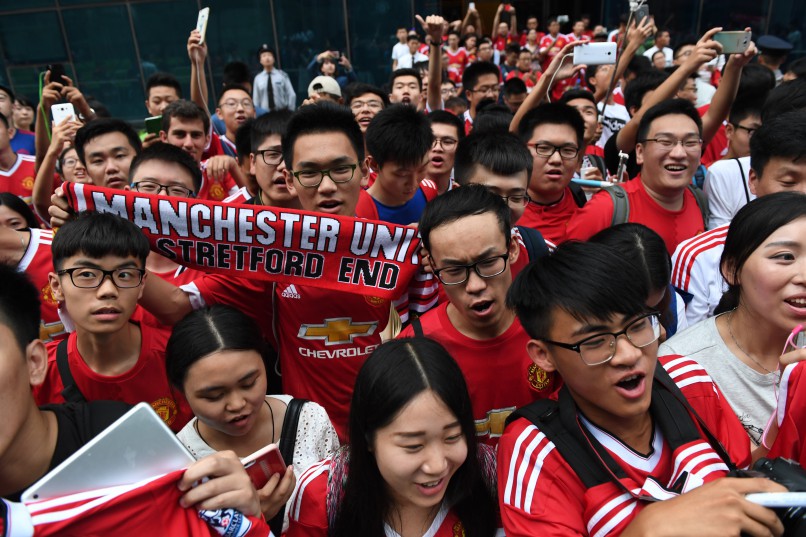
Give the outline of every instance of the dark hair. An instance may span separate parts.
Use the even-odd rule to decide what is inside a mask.
[[[155,87],[168,87],[172,88],[176,91],[177,97],[181,99],[183,95],[181,85],[176,77],[168,73],[158,72],[149,77],[146,82],[146,95],[150,96],[150,90]]]
[[[258,117],[251,123],[250,147],[248,152],[256,152],[265,139],[272,135],[278,135],[282,138],[286,135],[287,127],[294,113],[283,108],[283,110],[269,112]]]
[[[776,87],[775,75],[770,69],[762,65],[756,64],[749,64],[742,69],[735,101],[752,101],[754,105],[760,108],[768,96],[771,90]]]
[[[639,266],[646,277],[649,289],[653,291],[665,288],[669,285],[671,278],[671,260],[664,241],[660,235],[646,226],[638,223],[624,223],[602,230],[591,237],[589,241],[607,246],[620,253],[634,264]]]
[[[24,272],[19,272],[12,266],[0,262],[0,323],[8,327],[13,334],[22,353],[29,343],[39,338],[40,332],[40,292]]]
[[[351,104],[352,100],[358,97],[369,93],[377,96],[382,100],[384,108],[389,105],[388,97],[388,93],[384,93],[381,89],[376,86],[370,84],[359,82],[354,82],[346,86],[344,93],[346,98],[345,104],[348,106]]]
[[[639,74],[627,85],[624,91],[624,95],[625,107],[630,111],[631,109],[640,110],[643,99],[647,92],[656,90],[670,75],[658,70],[654,69]]]
[[[519,43],[515,42],[506,45],[505,50],[505,54],[520,54],[521,50]],[[527,52],[529,52],[528,49]]]
[[[210,117],[205,110],[196,103],[192,101],[180,99],[169,104],[162,112],[162,130],[167,134],[170,129],[172,119],[177,118],[185,120],[198,120],[202,122],[204,133],[206,137],[210,129]]]
[[[75,135],[74,144],[78,156],[82,163],[86,166],[85,154],[84,149],[86,144],[98,137],[107,134],[117,132],[121,133],[125,135],[130,145],[138,155],[142,148],[141,141],[137,133],[129,124],[122,120],[111,118],[95,119],[87,123],[78,130]]]
[[[297,138],[304,135],[326,133],[340,133],[345,135],[350,142],[356,154],[359,166],[364,161],[364,140],[361,130],[352,113],[348,108],[322,100],[315,106],[304,106],[298,109],[291,117],[286,127],[286,132],[282,140],[283,155],[286,166],[291,169],[293,165],[294,148]]]
[[[239,164],[242,164],[249,161],[251,150],[251,135],[254,123],[257,118],[248,118],[236,129],[234,142],[236,149],[236,158]]]
[[[80,254],[97,259],[110,255],[121,257],[133,256],[139,260],[142,268],[149,253],[149,242],[139,228],[133,223],[115,214],[84,211],[80,213],[76,218],[64,224],[54,236],[51,247],[54,269],[60,271],[65,259]]]
[[[625,70],[624,76],[634,75],[636,76],[644,72],[646,72],[652,69],[650,58],[642,55],[635,55],[628,63],[627,67]]]
[[[29,206],[19,197],[13,194],[6,192],[0,192],[0,206],[5,206],[17,213],[25,220],[27,228],[39,228],[39,223],[35,215]]]
[[[10,121],[4,114],[0,113],[0,120],[3,124],[5,129],[7,130],[11,128],[10,123]]]
[[[786,71],[794,74],[797,78],[801,78],[806,77],[806,57],[802,57],[797,59],[790,63]]]
[[[365,138],[367,151],[375,160],[380,168],[388,162],[393,162],[405,167],[419,167],[432,145],[433,137],[430,120],[413,106],[395,104],[377,113],[367,128]]]
[[[430,234],[432,230],[440,226],[451,223],[461,218],[491,212],[496,216],[501,232],[508,245],[511,233],[510,211],[508,205],[498,196],[489,191],[485,186],[476,184],[469,184],[460,188],[451,190],[430,201],[426,206],[420,219],[418,227],[425,249],[430,251]]]
[[[585,125],[581,115],[576,109],[565,104],[553,103],[549,103],[538,106],[526,113],[519,124],[518,133],[523,143],[528,142],[537,127],[545,124],[562,125],[567,125],[575,131],[577,144],[581,149],[584,145],[584,135]]]
[[[729,115],[729,122],[735,125],[751,116],[761,117],[761,110],[758,104],[746,101],[740,101],[736,100],[731,108]]]
[[[14,99],[16,104],[22,107],[30,108],[34,110],[36,109],[35,101],[23,96],[19,96]]]
[[[235,90],[239,90],[247,94],[251,101],[251,94],[246,87],[238,84],[225,84],[222,88],[221,92],[219,96],[218,105],[219,106],[225,94],[229,91]]]
[[[593,93],[585,89],[577,88],[573,88],[566,91],[559,100],[559,103],[567,105],[571,100],[582,99],[588,100],[593,104],[598,116],[599,113],[596,100]]]
[[[527,88],[525,82],[521,79],[517,77],[514,77],[504,82],[503,87],[503,93],[505,97],[509,97],[515,95],[521,95],[527,93]]]
[[[475,33],[468,33],[461,37],[460,45],[462,46],[466,46],[468,38],[476,38],[476,44],[477,48],[480,43],[480,41],[479,36]]]
[[[455,510],[468,537],[493,536],[496,528],[496,511],[494,501],[487,487],[477,455],[477,443],[471,403],[464,377],[459,366],[438,342],[425,338],[390,340],[377,348],[362,366],[356,380],[350,409],[349,428],[349,466],[342,499],[339,503],[330,535],[337,537],[360,535],[383,535],[383,524],[392,513],[394,505],[372,452],[376,432],[391,423],[412,400],[429,390],[449,408],[460,424],[467,448],[467,457],[451,478],[445,493],[445,502]]]
[[[15,99],[15,95],[11,88],[5,85],[0,84],[0,90],[8,95],[10,100],[13,102]]]
[[[508,106],[496,103],[490,99],[484,99],[477,107],[477,113],[473,125],[473,132],[494,132],[500,134],[508,133],[511,122],[514,115]],[[481,105],[487,102],[490,103],[483,107]]]
[[[177,164],[188,172],[192,179],[194,191],[196,194],[201,187],[202,179],[202,173],[199,165],[191,155],[179,147],[167,143],[157,142],[145,149],[135,157],[131,163],[129,171],[129,181],[132,182],[138,168],[144,163],[151,161],[157,161]]]
[[[261,331],[252,318],[233,307],[222,305],[213,306],[191,312],[175,325],[166,346],[165,363],[168,380],[176,387],[182,391],[189,370],[194,363],[203,358],[217,352],[230,350],[241,351],[256,351],[264,360],[268,356],[267,345],[261,335]]]
[[[476,172],[476,165],[481,166],[494,174],[508,176],[526,170],[527,184],[531,175],[534,161],[531,154],[518,137],[510,132],[502,134],[487,132],[480,132],[474,131],[458,144],[454,163],[455,180],[461,185],[467,185],[471,176]]]
[[[770,91],[762,109],[762,124],[768,120],[790,111],[806,108],[806,78],[797,78],[783,83],[782,83]]]
[[[803,129],[806,121],[806,109],[791,111],[778,116],[771,117],[762,122],[762,126],[754,133],[750,140],[751,167],[755,172],[759,180],[763,180],[764,171],[771,158],[783,158],[796,161],[806,156],[806,133]]]
[[[446,110],[450,110],[455,107],[459,106],[462,107],[467,108],[467,101],[461,97],[455,96],[446,100],[444,104]]]
[[[641,119],[637,134],[637,141],[645,140],[649,133],[652,124],[655,120],[668,115],[683,115],[689,117],[696,125],[700,136],[702,136],[702,120],[697,110],[690,101],[682,99],[667,99],[648,109]]]
[[[465,136],[464,123],[456,115],[444,110],[434,110],[427,115],[432,124],[445,124],[456,128],[457,132],[457,138],[460,142]]]
[[[649,291],[646,278],[641,269],[629,259],[605,245],[589,242],[585,243],[570,241],[560,245],[551,256],[539,258],[522,270],[515,279],[508,292],[507,305],[515,310],[520,321],[529,336],[535,339],[548,338],[554,319],[553,315],[558,308],[578,320],[595,320],[610,321],[615,313],[630,316],[650,311],[646,304]]]
[[[677,44],[673,49],[673,59],[677,59],[680,52],[684,47],[689,46],[696,46],[696,40],[692,39],[693,38],[686,37]]]
[[[246,63],[239,61],[234,61],[226,64],[223,69],[222,85],[225,89],[229,86],[244,86],[252,83],[252,78],[249,67]]]
[[[395,82],[397,78],[405,76],[411,76],[416,78],[418,82],[419,89],[422,90],[422,78],[418,69],[412,68],[401,68],[392,72],[389,82],[390,92],[393,87]]]
[[[471,64],[464,70],[462,77],[462,86],[463,90],[473,90],[477,83],[479,78],[484,75],[491,74],[500,77],[500,70],[493,62],[478,61]]]
[[[722,297],[714,313],[721,313],[735,308],[741,303],[741,286],[737,283],[739,274],[752,253],[759,248],[768,237],[777,230],[797,219],[806,217],[806,199],[801,192],[779,192],[757,198],[740,209],[731,222],[725,241],[720,264],[720,271],[729,288]]]

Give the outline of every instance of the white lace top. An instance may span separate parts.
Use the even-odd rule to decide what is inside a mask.
[[[309,401],[303,407],[299,417],[292,463],[294,467],[294,472],[297,480],[307,467],[331,455],[339,446],[338,436],[325,409],[317,403]],[[196,429],[197,418],[193,417],[176,436],[197,460],[208,455],[217,452],[201,438]],[[267,399],[274,398],[288,405],[292,398],[292,395],[266,395]],[[286,510],[284,520],[284,529],[288,527],[288,510]]]

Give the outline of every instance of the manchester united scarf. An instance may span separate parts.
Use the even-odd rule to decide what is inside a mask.
[[[148,238],[153,250],[179,263],[208,272],[306,285],[391,299],[397,298],[406,288],[419,266],[419,240],[416,229],[388,223],[295,210],[150,195],[65,182],[64,187],[69,205],[76,211],[94,211],[117,214],[138,226]]]

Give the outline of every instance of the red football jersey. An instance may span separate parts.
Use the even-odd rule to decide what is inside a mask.
[[[645,225],[659,234],[664,240],[671,256],[678,244],[687,239],[704,232],[705,228],[701,212],[693,195],[687,188],[684,192],[684,200],[681,210],[673,211],[661,207],[646,191],[641,180],[637,178],[622,184],[629,203],[629,214],[628,221]],[[568,225],[567,239],[586,240],[599,231],[611,226],[614,209],[613,202],[608,192],[599,192],[583,207],[577,213]]]
[[[637,500],[621,488],[610,482],[587,489],[550,440],[530,421],[520,417],[509,426],[500,441],[498,452],[499,503],[505,532],[508,537],[540,535],[552,536],[589,535],[619,535],[648,502]],[[628,476],[620,481],[630,490],[663,500],[675,497],[678,493],[671,490],[681,483],[683,493],[726,475],[728,468],[702,435],[702,440],[680,446],[673,453],[657,426],[654,434],[651,453],[645,457],[637,454],[615,437],[579,416],[589,434],[599,441]],[[659,360],[710,430],[723,444],[734,463],[744,468],[750,461],[748,437],[729,405],[705,371],[695,361],[679,356],[664,356]],[[680,479],[683,473],[688,474],[684,481]]]
[[[35,157],[29,155],[17,154],[17,159],[10,169],[6,171],[0,170],[0,192],[8,192],[18,196],[24,200],[26,204],[31,204],[32,198],[32,192],[36,175],[35,162]]]
[[[202,271],[180,265],[175,270],[164,273],[150,272],[155,276],[160,278],[175,286],[180,286],[188,284],[200,278],[206,274]],[[137,322],[161,329],[171,329],[163,324],[152,314],[144,308],[138,305],[131,319]]]
[[[34,537],[49,537],[114,535],[118,537],[131,537],[154,534],[164,535],[209,537],[221,533],[229,526],[232,537],[267,537],[271,532],[261,517],[246,517],[234,509],[225,509],[217,511],[198,511],[192,508],[181,508],[179,501],[183,493],[176,485],[185,470],[179,470],[135,484],[92,491],[27,504],[34,528]]]
[[[701,164],[708,167],[715,162],[721,160],[727,152],[729,143],[727,138],[726,129],[726,122],[723,122],[713,137],[703,149]],[[710,103],[698,108],[699,115],[703,117],[710,107]]]
[[[30,229],[30,238],[28,246],[17,268],[18,272],[24,272],[33,284],[39,291],[41,321],[40,328],[40,339],[46,342],[56,339],[62,339],[66,334],[64,326],[58,312],[58,303],[53,297],[48,278],[48,273],[54,270],[51,251],[51,244],[53,237],[53,230]]]
[[[549,205],[542,205],[532,201],[527,205],[524,213],[518,221],[517,225],[533,228],[539,231],[547,241],[557,244],[564,242],[567,237],[567,230],[569,223],[579,210],[570,188],[566,187],[562,199],[556,203]]]
[[[213,131],[212,124],[210,130],[211,135],[210,142],[209,146],[205,148],[205,150],[202,156],[202,161],[206,160],[213,156],[221,155],[225,154],[218,134]]]
[[[224,199],[224,203],[239,204],[246,204],[253,196],[249,192],[246,187],[240,187],[235,193]]]
[[[556,37],[552,37],[550,34],[546,34],[539,42],[539,50],[542,51],[543,49],[548,48],[545,58],[540,64],[544,72],[547,69],[553,59],[568,42],[567,37],[559,33]]]
[[[806,396],[804,396],[804,389],[798,387],[804,376],[804,362],[797,362],[787,366],[782,375],[778,397],[778,406],[775,416],[778,426],[778,433],[767,457],[771,458],[784,457],[796,461],[803,467],[806,462],[806,445],[803,441],[802,429],[806,423]]]
[[[464,69],[469,62],[469,57],[467,51],[464,47],[459,47],[456,52],[452,52],[448,47],[444,47],[443,52],[448,58],[447,64],[446,68],[450,79],[457,84],[461,84],[461,80]]]
[[[424,314],[420,319],[424,335],[442,344],[461,368],[467,384],[472,404],[477,436],[480,442],[495,446],[503,433],[506,419],[511,412],[538,399],[548,397],[555,392],[560,384],[559,377],[554,373],[548,373],[535,365],[530,359],[526,351],[526,345],[530,338],[516,318],[508,329],[498,337],[485,340],[476,340],[462,334],[452,324],[447,314],[448,302]],[[412,337],[416,334],[410,324],[398,337]]]
[[[140,355],[136,364],[128,371],[120,375],[112,376],[99,375],[89,367],[79,353],[77,346],[77,333],[71,333],[68,339],[68,362],[77,388],[87,401],[104,400],[120,401],[131,404],[142,402],[149,403],[171,429],[177,433],[194,416],[182,393],[170,385],[165,368],[165,348],[170,332],[145,325],[140,325],[142,339]],[[42,385],[34,387],[34,396],[38,405],[63,403],[65,400],[62,394],[64,387],[56,360],[58,342],[53,341],[47,345],[49,355],[46,376]]]
[[[330,465],[331,459],[326,459],[313,465],[302,474],[289,503],[289,527],[285,537],[328,537],[328,520],[326,500]],[[465,529],[455,512],[443,504],[431,525],[423,535],[430,537],[456,537],[465,535]],[[387,528],[387,535],[396,535],[391,528]]]
[[[221,181],[216,181],[210,178],[207,172],[207,160],[201,162],[202,175],[202,183],[196,198],[202,200],[221,201],[237,192],[239,187],[228,172]]]

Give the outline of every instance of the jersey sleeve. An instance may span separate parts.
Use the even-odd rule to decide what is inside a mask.
[[[612,222],[614,207],[611,197],[607,192],[603,191],[593,196],[583,207],[579,209],[569,222],[567,228],[567,240],[580,240],[585,241],[598,232],[609,227]]]
[[[708,374],[696,361],[690,358],[677,355],[670,355],[659,358],[659,363],[664,367],[708,429],[723,445],[734,464],[741,468],[746,468],[751,464],[750,449],[750,440],[741,423],[727,400]]]
[[[734,215],[733,204],[733,200],[727,199],[731,194],[728,190],[724,175],[712,166],[708,171],[705,178],[703,188],[708,200],[708,205],[709,213],[707,227],[709,230],[721,225],[730,223]]]
[[[316,463],[302,474],[288,503],[289,525],[288,531],[284,535],[288,537],[328,537],[328,521],[326,504],[327,494],[327,485],[330,459]]]
[[[711,271],[706,270],[706,256],[698,256],[691,259],[686,254],[688,241],[684,241],[678,245],[672,257],[673,271],[672,285],[688,299],[685,309],[685,316],[689,327],[709,317],[712,310],[710,296],[710,279],[713,275]]]
[[[585,491],[577,477],[567,466],[555,447],[538,428],[524,418],[520,418],[508,426],[498,445],[498,488],[500,512],[506,537],[549,536],[581,536],[588,534],[584,520],[584,508],[582,501]]]
[[[803,388],[798,387],[803,377],[804,361],[789,365],[784,371],[781,380],[778,407],[775,415],[778,426],[778,433],[768,456],[770,458],[783,457],[798,461],[802,466],[806,461],[806,453],[804,453],[804,445],[800,439],[800,430],[801,424],[806,423],[806,404],[804,404]]]

